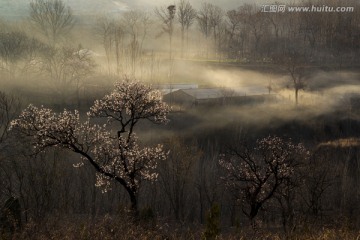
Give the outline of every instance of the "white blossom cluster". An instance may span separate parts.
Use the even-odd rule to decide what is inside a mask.
[[[303,159],[307,159],[310,154],[301,143],[295,144],[290,141],[286,141],[280,137],[270,136],[265,138],[258,140],[256,145],[253,149],[245,148],[228,155],[221,155],[219,162],[222,167],[226,170],[227,174],[225,180],[229,187],[242,191],[245,198],[253,198],[253,201],[260,202],[266,201],[285,181],[290,179],[294,173],[296,165]]]
[[[165,160],[167,155],[163,150],[163,145],[158,145],[155,147],[148,147],[140,148],[137,142],[135,134],[128,143],[124,137],[120,137],[119,141],[112,142],[96,145],[92,151],[96,162],[103,162],[103,170],[117,176],[125,181],[130,188],[137,189],[142,179],[152,181],[156,180],[158,176],[156,170],[158,161]],[[110,187],[109,182],[110,178],[103,174],[97,174],[97,186],[102,186],[106,192]],[[117,145],[114,149],[114,144]]]
[[[109,189],[111,180],[115,180],[125,187],[127,191],[137,192],[141,180],[148,180],[153,181],[157,179],[157,161],[166,159],[167,155],[163,150],[163,145],[152,147],[140,147],[133,128],[140,119],[147,119],[156,123],[163,123],[167,121],[166,116],[168,109],[167,105],[162,102],[159,93],[138,82],[127,81],[116,84],[115,89],[111,94],[106,96],[101,100],[96,101],[88,114],[88,121],[81,122],[78,110],[73,112],[66,110],[60,113],[55,113],[51,109],[29,105],[16,120],[12,121],[11,128],[16,129],[31,137],[35,151],[42,151],[49,147],[58,147],[70,150],[81,155],[82,161],[90,163],[97,171],[97,186],[103,186],[105,191]],[[102,117],[109,118],[109,124],[115,122],[120,123],[120,130],[116,132],[106,125],[90,124],[94,117]]]
[[[110,121],[119,121],[124,126],[130,125],[132,120],[136,122],[140,119],[147,119],[156,123],[166,123],[167,121],[166,115],[169,111],[168,106],[164,103],[162,101],[160,92],[153,90],[149,87],[139,82],[132,82],[127,80],[115,84],[115,88],[111,93],[100,100],[96,100],[93,106],[92,106],[88,115],[94,117],[106,117]]]
[[[29,136],[33,137],[33,141],[34,147],[37,151],[41,151],[50,146],[56,146],[71,149],[77,149],[87,153],[90,146],[103,142],[105,138],[109,138],[109,133],[103,130],[105,129],[97,125],[90,126],[89,121],[81,123],[78,111],[71,112],[65,109],[62,113],[54,113],[51,109],[29,105],[20,115],[18,119],[13,120],[11,124],[11,128],[15,128]]]

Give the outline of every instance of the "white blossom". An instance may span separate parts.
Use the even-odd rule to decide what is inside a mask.
[[[282,186],[284,182],[290,179],[294,173],[296,164],[309,157],[309,153],[302,144],[294,144],[290,140],[286,141],[280,137],[270,136],[265,138],[258,140],[254,148],[248,148],[243,146],[227,155],[223,154],[220,157],[219,163],[226,171],[226,175],[224,178],[228,187],[234,190],[240,190],[243,198],[253,209],[258,208],[265,202],[272,197],[275,192]]]
[[[12,121],[11,128],[16,129],[31,137],[35,151],[42,151],[49,147],[58,147],[70,150],[80,155],[82,161],[88,161],[97,171],[96,180],[96,186],[103,187],[103,192],[111,189],[110,183],[115,180],[125,187],[129,194],[136,194],[142,180],[156,181],[158,175],[156,171],[158,161],[166,159],[167,155],[160,144],[154,147],[139,147],[139,141],[134,132],[134,127],[139,120],[147,119],[155,123],[167,123],[168,106],[162,102],[159,93],[139,82],[131,82],[127,80],[115,85],[115,89],[110,95],[106,95],[103,99],[95,101],[88,115],[88,121],[80,122],[79,112],[65,110],[60,113],[55,113],[51,109],[29,105],[16,120]],[[115,122],[119,124],[120,130],[114,131],[108,125],[91,124],[92,117],[108,118],[110,124]],[[80,162],[76,167],[82,166]]]

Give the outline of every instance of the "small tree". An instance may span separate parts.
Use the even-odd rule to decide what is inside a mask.
[[[16,120],[12,121],[12,127],[31,137],[35,151],[42,151],[51,147],[56,147],[69,150],[81,156],[82,164],[84,160],[97,170],[97,181],[96,186],[104,187],[104,191],[109,190],[111,181],[115,181],[125,188],[130,198],[132,211],[137,215],[138,211],[137,197],[142,180],[155,181],[158,175],[156,171],[157,160],[164,160],[166,155],[161,144],[154,147],[140,147],[134,131],[137,124],[140,120],[146,119],[154,123],[163,123],[167,122],[166,116],[169,108],[162,102],[160,93],[138,82],[131,82],[127,80],[122,82],[116,83],[115,88],[111,93],[100,100],[96,100],[88,113],[88,120],[81,123],[78,111],[72,112],[65,110],[61,113],[55,113],[50,109],[29,105]],[[106,118],[110,126],[91,124],[93,118]],[[113,123],[118,131],[113,131]]]
[[[275,62],[279,64],[283,70],[284,70],[290,75],[293,89],[294,89],[295,99],[295,103],[297,106],[299,102],[298,99],[299,91],[304,89],[306,85],[306,81],[308,77],[308,73],[306,71],[307,64],[308,64],[306,59],[305,54],[304,54],[292,49],[287,49],[285,53],[283,53],[279,56],[275,56]]]
[[[238,200],[242,200],[249,209],[243,208],[243,212],[252,222],[257,215],[260,209],[268,200],[272,199],[279,190],[292,175],[295,170],[296,164],[303,158],[307,158],[309,154],[302,144],[295,144],[290,141],[286,141],[281,138],[270,136],[257,141],[256,146],[252,149],[245,146],[241,146],[237,149],[231,150],[229,154],[223,156],[219,164],[224,167],[227,174],[225,178],[226,183],[237,195]]]
[[[295,94],[295,104],[298,105],[298,95],[299,91],[305,88],[305,84],[306,78],[304,66],[305,64],[305,59],[301,56],[295,53],[290,55],[288,59],[286,61],[286,69],[290,75],[294,90]]]

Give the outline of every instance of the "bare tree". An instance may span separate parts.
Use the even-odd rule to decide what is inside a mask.
[[[198,11],[197,16],[197,20],[199,27],[200,31],[203,35],[205,38],[205,45],[204,43],[206,53],[205,53],[207,58],[208,56],[208,39],[210,35],[211,28],[210,17],[210,10],[212,6],[211,4],[207,3],[203,3],[201,9]]]
[[[294,90],[295,98],[295,104],[298,105],[299,101],[299,91],[304,89],[306,85],[306,81],[307,81],[309,77],[307,71],[308,66],[306,65],[308,64],[305,55],[296,50],[292,49],[287,49],[287,50],[283,55],[275,57],[275,62],[276,62],[290,75],[290,79],[292,83],[292,86]]]
[[[21,105],[20,100],[16,97],[11,95],[5,94],[6,93],[0,91],[0,147],[7,137],[8,137],[10,124],[13,119],[17,116],[20,110]]]
[[[7,33],[0,33],[0,57],[2,61],[2,68],[8,72],[9,74],[9,78],[11,79],[14,77],[16,64],[23,56],[26,45],[27,37],[24,33],[20,32],[11,32]]]
[[[243,17],[240,12],[239,12],[235,10],[229,10],[226,14],[228,24],[229,28],[228,26],[230,36],[230,40],[233,40],[235,37],[237,30],[238,32],[240,28],[243,21]]]
[[[181,55],[183,58],[184,50],[184,46],[185,32],[186,30],[186,35],[187,43],[188,45],[188,33],[190,26],[194,23],[194,19],[195,21],[197,15],[196,11],[192,6],[187,0],[181,0],[178,4],[178,9],[177,18],[181,26]]]
[[[255,57],[258,52],[259,54],[260,42],[261,40],[267,33],[269,22],[268,18],[263,14],[257,10],[257,5],[245,4],[246,5],[242,6],[242,11],[244,11],[246,15],[245,22],[246,25],[248,25],[250,31],[253,36],[253,54]]]
[[[142,180],[156,181],[158,175],[156,171],[157,160],[163,160],[167,157],[161,145],[153,147],[141,147],[134,131],[139,121],[146,119],[154,123],[165,123],[168,110],[167,105],[162,102],[160,93],[138,82],[127,81],[116,83],[114,91],[100,100],[96,100],[88,113],[89,119],[85,122],[80,122],[79,111],[71,112],[66,110],[58,114],[47,108],[40,108],[30,105],[22,112],[18,119],[12,121],[12,128],[18,130],[31,138],[35,151],[40,152],[48,148],[55,147],[72,151],[80,156],[81,160],[91,165],[97,171],[97,186],[104,187],[104,191],[109,190],[111,182],[116,182],[125,188],[130,198],[132,211],[137,215],[138,209],[137,196]],[[106,118],[109,124],[116,123],[117,130],[110,126],[94,124],[90,123],[93,118]]]
[[[136,71],[136,67],[138,63],[139,58],[142,54],[144,41],[147,36],[148,31],[151,24],[152,23],[149,16],[146,12],[131,10],[132,11],[125,12],[122,17],[121,21],[124,28],[125,33],[129,36],[129,45],[131,68],[131,75],[135,78]]]
[[[172,61],[172,40],[174,29],[174,21],[175,17],[176,7],[175,5],[170,5],[166,8],[164,7],[155,9],[155,13],[159,18],[162,22],[163,25],[162,32],[159,33],[159,36],[164,33],[167,33],[169,38],[169,60]]]
[[[218,46],[220,34],[219,35],[220,30],[219,29],[223,20],[223,12],[221,8],[215,5],[208,3],[203,3],[201,9],[198,11],[197,18],[199,26],[201,32],[204,36],[206,41],[208,41],[208,39],[211,35],[212,34],[213,35],[214,45],[217,49]],[[208,57],[208,49],[206,49],[206,54]],[[205,47],[208,48],[208,46]]]
[[[305,182],[302,193],[302,198],[304,201],[307,213],[317,221],[323,217],[325,208],[324,203],[327,191],[329,190],[331,186],[335,184],[338,176],[334,170],[335,168],[333,165],[327,164],[328,159],[332,157],[330,152],[325,150],[320,146],[312,155],[309,162],[306,167],[306,173]]]
[[[158,35],[159,38],[163,33],[167,33],[169,38],[169,62],[168,60],[169,65],[169,69],[168,78],[171,85],[171,81],[172,83],[173,67],[172,41],[174,30],[174,23],[176,10],[176,6],[174,5],[170,5],[166,8],[164,7],[155,9],[155,13],[161,21],[163,26],[161,31]]]
[[[228,53],[229,57],[234,57],[238,58],[240,57],[244,57],[244,54],[246,45],[246,41],[249,37],[249,27],[245,24],[246,20],[246,16],[245,12],[242,11],[242,7],[237,10],[231,10],[226,13],[227,31],[228,36],[229,34],[228,41]]]
[[[217,147],[211,144],[207,144],[209,145],[203,150],[204,154],[197,163],[197,168],[195,176],[195,184],[198,195],[199,208],[199,220],[202,224],[204,221],[206,209],[214,205],[218,201],[220,201],[220,197],[224,192],[223,182],[219,181],[221,168],[220,167],[217,160],[219,155],[217,149]]]
[[[167,161],[160,165],[159,172],[160,178],[160,182],[165,193],[169,200],[176,219],[183,221],[185,220],[186,200],[190,198],[193,181],[194,168],[202,153],[199,149],[196,148],[194,144],[186,144],[183,139],[177,138],[168,140],[165,144],[165,147],[170,150],[169,156]]]
[[[203,3],[201,8],[198,12],[197,19],[199,27],[201,32],[205,37],[206,38],[208,38],[210,34],[210,13],[212,5],[208,3]]]
[[[116,23],[114,29],[114,46],[115,50],[116,68],[116,72],[118,76],[120,75],[121,67],[121,60],[122,52],[121,48],[123,43],[125,33],[124,32],[123,26],[119,23]]]
[[[41,54],[44,44],[33,38],[29,38],[24,32],[18,31],[13,31],[9,32],[0,32],[0,66],[4,71],[8,73],[9,80],[16,78],[17,73],[21,73],[25,72],[31,68],[34,62]]]
[[[110,76],[111,70],[111,53],[114,40],[115,25],[115,21],[106,16],[102,16],[102,17],[97,18],[94,28],[95,33],[100,39],[105,51],[106,60],[107,60],[108,73]]]
[[[93,73],[96,66],[95,62],[94,62],[92,54],[90,50],[82,48],[80,45],[77,49],[70,50],[72,51],[72,55],[68,61],[68,64],[67,71],[71,73],[71,81],[72,85],[75,85],[75,88],[77,100],[77,104],[80,109],[80,91],[84,86],[84,80]]]
[[[215,51],[219,49],[220,48],[221,40],[220,42],[221,33],[221,29],[223,21],[223,18],[224,14],[222,9],[218,6],[212,5],[212,7],[210,13],[210,28],[212,29],[213,33],[213,37],[214,41]]]
[[[45,36],[48,40],[50,45],[55,46],[59,39],[69,33],[73,27],[75,22],[72,12],[71,8],[66,6],[62,0],[33,0],[30,4],[30,19],[39,29]]]
[[[82,49],[80,45],[78,48],[69,47],[55,48],[48,48],[46,52],[43,57],[43,60],[41,64],[41,68],[44,73],[50,77],[52,87],[54,87],[55,92],[60,95],[61,100],[65,102],[66,94],[70,91],[72,87],[75,87],[78,103],[79,104],[79,92],[83,82],[82,81],[93,72],[95,65],[94,61],[91,54],[88,49]]]

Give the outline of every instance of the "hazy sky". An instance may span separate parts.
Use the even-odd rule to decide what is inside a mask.
[[[131,9],[139,9],[151,11],[156,7],[163,6],[167,6],[176,3],[180,0],[62,0],[73,9],[75,15],[80,14],[92,14],[125,11]],[[0,0],[0,17],[12,16],[23,16],[27,15],[30,0]],[[260,5],[266,3],[271,2],[275,0],[207,0],[188,0],[195,8],[199,8],[203,2],[211,3],[219,6],[224,9],[233,9],[239,6],[244,3],[256,3]],[[283,3],[290,0],[283,0]],[[295,0],[291,0],[292,3]]]
[[[123,6],[127,6],[130,8],[137,8],[152,9],[159,6],[167,6],[172,4],[176,4],[179,0],[99,0],[103,2],[110,1],[119,4]],[[222,1],[216,0],[189,0],[189,1],[195,8],[199,8],[203,2],[206,2],[214,4],[219,6],[225,9],[229,9],[236,8],[242,4],[246,2],[249,3],[256,3],[260,4],[268,2],[273,2],[275,1],[267,0],[220,0]],[[72,0],[67,0],[70,1],[74,1]]]

